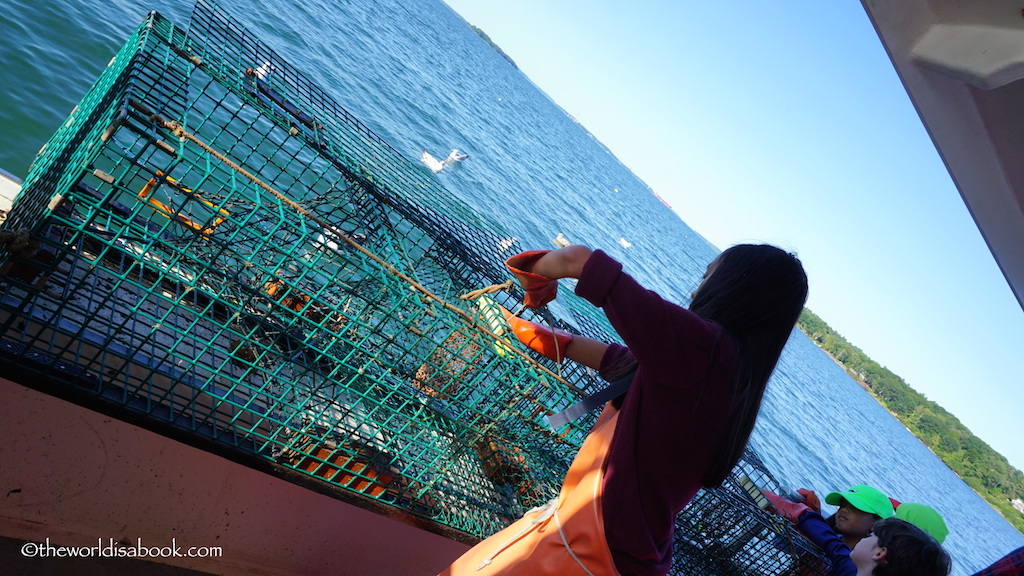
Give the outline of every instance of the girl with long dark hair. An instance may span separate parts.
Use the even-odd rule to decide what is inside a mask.
[[[568,472],[559,497],[474,547],[445,571],[445,575],[664,575],[671,565],[675,516],[701,488],[718,486],[739,460],[753,427],[765,387],[807,298],[807,278],[797,257],[770,245],[740,245],[727,249],[711,263],[687,310],[644,288],[621,269],[622,265],[603,252],[576,245],[553,251],[529,251],[510,258],[506,264],[526,291],[525,305],[537,309],[556,297],[558,278],[579,278],[575,293],[602,309],[626,346],[602,343],[534,326],[531,346],[561,361],[562,356],[598,368],[606,378],[635,362],[636,371],[628,390],[606,406]]]

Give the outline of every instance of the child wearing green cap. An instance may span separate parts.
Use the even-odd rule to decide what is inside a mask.
[[[936,540],[920,528],[904,520],[893,517],[877,520],[870,533],[861,538],[851,551],[844,541],[826,522],[819,514],[804,504],[792,502],[770,492],[765,492],[767,497],[783,516],[795,522],[799,530],[824,551],[830,562],[830,576],[948,576],[952,566],[951,558]]]
[[[838,511],[826,520],[830,527],[839,534],[849,549],[853,550],[860,540],[870,534],[875,523],[882,519],[892,517],[895,513],[892,503],[888,497],[880,491],[870,486],[861,484],[849,488],[841,492],[832,492],[825,496],[825,502],[831,505],[838,506]]]
[[[945,538],[949,534],[949,530],[942,516],[933,508],[924,504],[914,503],[901,503],[896,506],[895,513],[895,517],[911,523],[920,528],[934,538],[939,544],[943,543]]]
[[[916,526],[932,537],[941,545],[950,532],[942,516],[933,508],[927,505],[918,503],[902,503],[886,496],[870,486],[859,485],[850,488],[843,492],[831,492],[826,497],[826,502],[841,507],[837,513],[826,519],[826,523],[843,538],[848,547],[852,550],[860,539],[871,533],[875,523],[894,510],[893,516]],[[801,489],[797,491],[812,510],[820,513],[820,503],[813,491]]]

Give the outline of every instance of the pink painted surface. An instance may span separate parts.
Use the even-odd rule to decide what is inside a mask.
[[[62,545],[95,546],[98,539],[135,542],[141,538],[144,546],[170,546],[173,538],[178,546],[219,546],[224,550],[221,559],[172,559],[164,563],[221,575],[340,575],[355,574],[433,576],[466,550],[468,546],[373,513],[134,426],[0,378],[0,427],[4,440],[0,444],[0,536]]]

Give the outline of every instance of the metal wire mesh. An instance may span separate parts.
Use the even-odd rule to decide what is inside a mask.
[[[775,513],[761,489],[778,492],[781,487],[758,456],[748,449],[739,463],[719,488],[699,492],[697,496],[677,518],[672,575],[745,576],[767,574],[794,576],[826,575],[829,567],[821,555],[821,551],[795,530],[790,522]]]
[[[571,367],[559,376],[552,362],[536,357],[503,332],[499,304],[514,308],[520,295],[503,292],[464,301],[458,296],[506,278],[501,261],[518,248],[508,234],[461,203],[225,14],[200,1],[186,33],[154,12],[145,20],[36,160],[5,227],[29,229],[42,246],[34,256],[3,254],[0,300],[0,356],[57,384],[52,390],[133,414],[154,426],[198,438],[466,534],[486,536],[555,493],[594,416],[555,432],[542,419],[599,386],[588,371]],[[737,476],[719,490],[706,491],[680,516],[676,570],[704,574],[788,573],[809,553],[790,528],[756,506]],[[558,320],[559,326],[605,341],[615,338],[604,317],[566,291],[562,296],[572,321]],[[752,453],[740,468],[761,487],[773,488],[768,472]]]

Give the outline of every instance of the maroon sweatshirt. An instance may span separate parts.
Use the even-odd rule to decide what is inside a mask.
[[[631,351],[639,365],[633,384],[625,395],[609,455],[604,485],[603,510],[606,535],[617,567],[623,575],[664,575],[671,566],[674,522],[678,512],[690,502],[702,485],[701,480],[725,441],[728,426],[739,404],[733,389],[738,363],[737,342],[718,325],[708,321],[646,289],[622,271],[622,265],[600,250],[594,251],[581,273],[575,292],[603,310],[627,347],[614,344],[605,352],[600,369],[610,368],[624,354]]]

